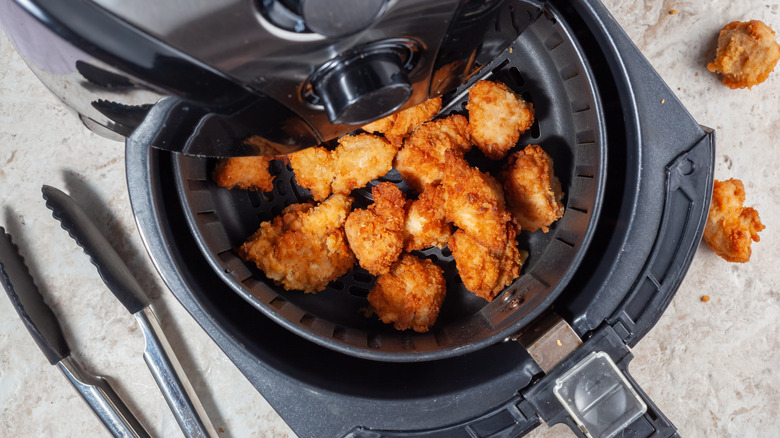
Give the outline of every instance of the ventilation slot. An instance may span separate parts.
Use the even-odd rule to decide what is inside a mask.
[[[262,196],[259,192],[255,191],[248,191],[247,194],[249,201],[253,208],[259,208],[262,204]],[[272,196],[273,195],[269,193],[268,195]]]
[[[516,88],[522,87],[525,83],[525,81],[522,75],[516,67],[511,67],[508,72],[509,72],[509,76],[511,81],[515,87]]]
[[[375,333],[370,333],[367,337],[367,346],[370,348],[376,349],[380,349],[382,346],[381,340],[381,336],[379,334]]]
[[[186,182],[188,183],[188,188],[192,191],[208,191],[209,189],[209,184],[207,181],[201,180],[190,179]]]
[[[278,296],[271,300],[272,301],[268,304],[277,310],[281,310],[286,304],[287,300],[279,296]]]
[[[354,296],[366,298],[369,293],[369,289],[363,287],[357,286],[350,286],[348,290],[349,294]]]
[[[315,317],[307,313],[301,317],[300,321],[301,325],[311,328],[313,325],[316,319]]]
[[[578,145],[591,144],[595,143],[595,136],[593,130],[587,130],[576,133],[576,141]]]
[[[569,64],[560,71],[561,78],[565,81],[571,80],[579,75],[579,70],[577,66],[573,64]]]
[[[558,47],[563,43],[563,39],[559,33],[553,32],[547,39],[544,43],[548,50],[552,51]]]

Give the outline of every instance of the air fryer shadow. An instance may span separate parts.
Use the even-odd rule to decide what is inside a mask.
[[[419,256],[430,259],[444,269],[447,286],[447,295],[436,324],[425,334],[397,331],[374,317],[365,318],[366,296],[375,279],[359,266],[315,295],[283,290],[254,266],[239,259],[233,251],[265,221],[275,217],[287,205],[308,200],[308,192],[295,184],[292,170],[279,162],[274,162],[271,170],[276,176],[273,191],[265,194],[219,188],[210,180],[214,160],[181,155],[174,158],[177,187],[189,227],[209,264],[234,291],[274,321],[311,341],[353,356],[386,361],[411,361],[439,359],[462,354],[497,342],[516,332],[546,309],[564,288],[579,264],[591,238],[599,214],[605,177],[606,143],[602,110],[591,69],[566,24],[551,14],[537,19],[502,56],[483,68],[479,75],[444,99],[447,105],[441,114],[463,113],[469,86],[478,79],[499,80],[534,104],[537,121],[519,140],[518,148],[538,143],[551,155],[565,194],[566,214],[546,232],[522,233],[518,236],[519,247],[529,251],[530,255],[520,277],[489,303],[466,290],[459,278],[451,252],[434,248],[416,252]],[[353,193],[357,209],[370,203],[370,188],[380,180],[392,181],[403,190],[409,191],[398,173],[393,171]],[[485,159],[479,152],[471,152],[466,158],[482,170],[495,175],[502,164]]]

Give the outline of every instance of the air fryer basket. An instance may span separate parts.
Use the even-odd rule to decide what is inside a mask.
[[[375,279],[360,267],[328,285],[326,289],[316,294],[288,291],[270,281],[256,267],[239,259],[233,251],[265,221],[275,217],[286,205],[309,200],[308,192],[295,184],[292,170],[279,161],[272,162],[271,172],[276,175],[273,192],[263,193],[218,188],[210,179],[215,160],[178,155],[174,164],[179,194],[190,229],[208,262],[233,290],[271,319],[305,338],[344,353],[370,359],[396,361],[440,359],[469,352],[497,342],[520,329],[547,308],[566,285],[582,258],[598,218],[605,175],[606,143],[602,110],[592,73],[569,27],[552,12],[536,20],[500,57],[481,70],[480,78],[499,80],[534,104],[537,122],[519,140],[517,148],[539,143],[552,157],[566,196],[564,217],[552,226],[549,233],[522,233],[518,236],[519,248],[528,250],[530,255],[519,278],[490,303],[467,291],[459,279],[453,258],[447,249],[430,248],[415,254],[432,260],[444,269],[447,286],[447,296],[436,324],[427,334],[397,331],[374,317],[365,318],[366,297]],[[445,99],[448,104],[441,114],[463,113],[468,89],[476,77]],[[490,161],[473,151],[466,158],[481,169],[495,175],[501,164]],[[353,192],[354,208],[362,208],[371,203],[370,188],[379,181],[372,181],[367,187]],[[394,170],[378,180],[390,180],[406,192],[411,193],[398,173]]]

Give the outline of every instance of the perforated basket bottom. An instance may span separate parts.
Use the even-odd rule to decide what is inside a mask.
[[[359,267],[328,285],[326,289],[316,294],[287,291],[272,282],[252,264],[244,263],[233,250],[257,230],[260,222],[272,219],[287,205],[310,200],[309,192],[296,184],[291,169],[279,161],[272,162],[270,171],[276,176],[273,190],[270,194],[218,188],[210,179],[215,160],[184,156],[176,156],[175,168],[179,194],[192,232],[209,263],[230,287],[268,317],[310,340],[348,354],[371,359],[397,361],[438,359],[464,353],[500,340],[540,313],[563,288],[578,265],[596,222],[605,175],[603,171],[606,152],[601,109],[593,78],[569,29],[556,16],[538,19],[500,58],[484,68],[482,78],[501,81],[534,105],[537,122],[520,138],[516,150],[533,143],[541,145],[551,156],[566,196],[564,217],[552,226],[550,232],[520,233],[517,246],[531,253],[521,275],[490,304],[463,288],[449,249],[432,248],[414,253],[443,267],[448,294],[436,323],[429,333],[400,332],[372,317],[365,317],[366,297],[376,279]],[[355,208],[364,208],[371,203],[371,187],[381,181],[391,181],[409,195],[414,195],[394,169],[383,177],[352,193]],[[464,113],[468,88],[478,77],[454,92],[451,102],[441,114]],[[466,155],[468,162],[495,176],[502,163],[488,160],[476,149]]]

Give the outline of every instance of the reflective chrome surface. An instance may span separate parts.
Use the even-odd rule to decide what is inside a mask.
[[[115,437],[150,437],[148,433],[110,385],[107,380],[99,376],[94,376],[84,371],[75,360],[69,356],[57,363],[58,367],[89,405],[111,434]]]
[[[216,437],[217,433],[210,421],[194,390],[164,334],[160,325],[151,308],[147,307],[134,314],[143,333],[145,344],[144,359],[157,383],[186,437]]]

